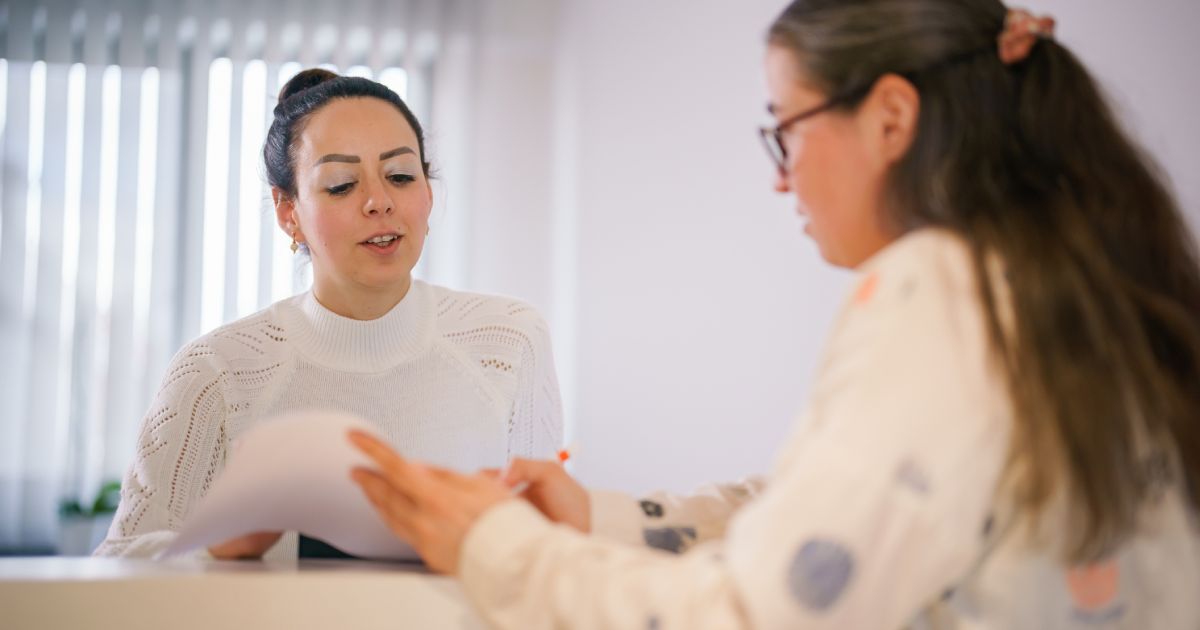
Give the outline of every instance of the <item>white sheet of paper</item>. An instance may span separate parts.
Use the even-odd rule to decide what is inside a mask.
[[[311,538],[319,538],[352,555],[368,558],[409,560],[418,559],[413,549],[390,531],[350,476],[352,468],[372,462],[348,442],[347,433],[352,427],[379,437],[377,432],[364,419],[339,411],[307,411],[280,415],[249,430],[233,445],[228,463],[164,554],[171,555],[217,544],[244,534],[262,531],[298,531]]]

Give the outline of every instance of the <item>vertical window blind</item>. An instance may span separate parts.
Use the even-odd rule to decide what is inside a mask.
[[[464,116],[463,93],[447,93],[443,86],[466,86],[473,11],[469,0],[342,0],[335,2],[109,0],[97,2],[11,2],[0,6],[0,357],[0,550],[53,549],[59,504],[65,500],[90,501],[104,481],[119,479],[131,460],[141,417],[173,352],[192,337],[307,288],[307,266],[296,261],[275,222],[260,152],[280,86],[303,67],[319,66],[380,81],[400,93],[426,127],[453,126]],[[438,265],[454,269],[454,247],[422,259],[419,275]],[[452,229],[440,241],[454,240]]]

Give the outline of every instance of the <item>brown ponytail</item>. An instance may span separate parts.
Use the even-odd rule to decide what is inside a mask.
[[[1035,518],[1055,492],[1064,491],[1080,526],[1069,533],[1071,560],[1095,559],[1113,549],[1133,531],[1140,506],[1152,490],[1144,443],[1178,461],[1194,506],[1200,479],[1200,268],[1189,230],[1155,166],[1124,134],[1089,74],[1071,52],[1050,38],[1038,41],[1023,60],[1006,66],[995,50],[1008,10],[997,0],[797,0],[773,23],[768,42],[792,50],[811,80],[832,94],[852,91],[890,73],[904,76],[918,88],[922,103],[917,135],[906,157],[891,172],[885,221],[899,231],[935,225],[956,231],[970,244],[996,354],[1005,367],[1016,412],[1012,460],[1017,504]],[[994,289],[983,267],[984,256],[994,253],[1004,260],[1015,327],[1001,329]]]

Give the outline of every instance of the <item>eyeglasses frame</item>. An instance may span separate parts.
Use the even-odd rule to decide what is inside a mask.
[[[833,96],[816,106],[796,114],[782,121],[773,127],[760,127],[759,131],[762,141],[770,159],[774,162],[780,173],[786,172],[786,163],[788,155],[783,139],[783,135],[788,128],[802,121],[835,108],[855,101],[870,91],[874,82],[866,86],[858,88]]]

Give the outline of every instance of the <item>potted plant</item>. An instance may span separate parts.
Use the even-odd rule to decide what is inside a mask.
[[[89,555],[102,542],[106,535],[120,500],[120,481],[108,481],[102,485],[94,501],[86,506],[76,499],[66,500],[60,506],[60,524],[58,554],[68,556],[78,556]]]

